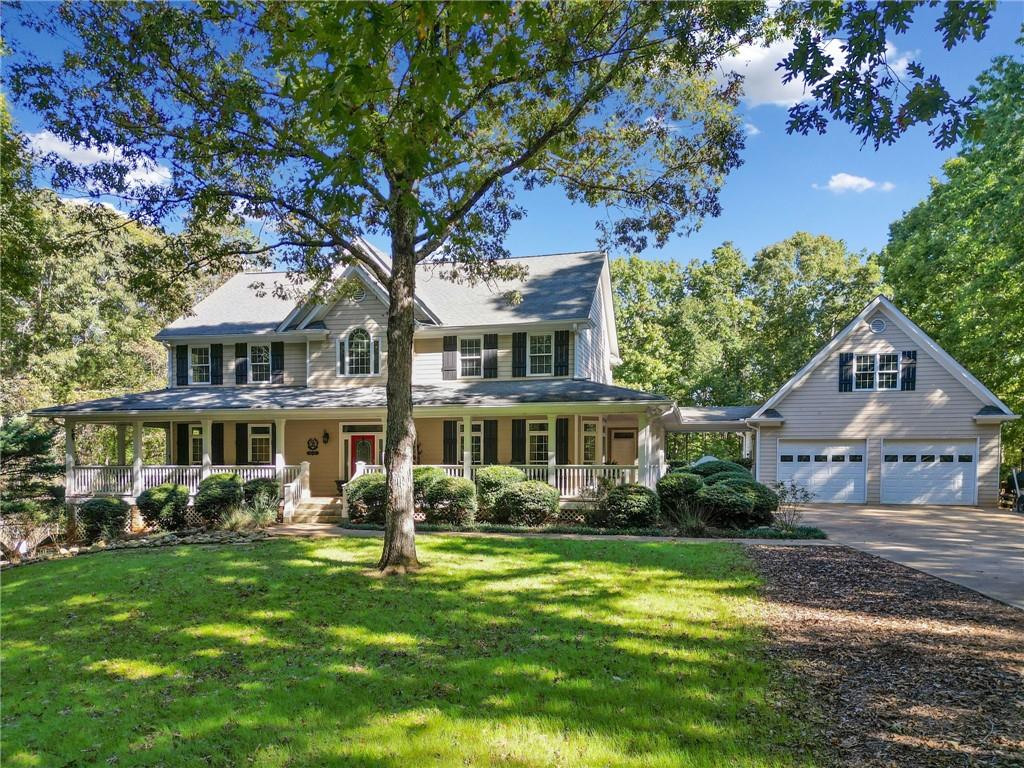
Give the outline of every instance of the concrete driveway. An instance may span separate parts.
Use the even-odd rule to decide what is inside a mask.
[[[812,505],[805,513],[803,523],[824,529],[832,540],[922,571],[969,588],[1024,610],[1024,517],[1005,510],[986,510],[968,507],[933,506],[929,507],[829,505]]]

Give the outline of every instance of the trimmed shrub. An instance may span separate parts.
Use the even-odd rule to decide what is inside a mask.
[[[705,485],[696,492],[696,499],[703,517],[709,525],[721,528],[736,528],[740,529],[752,527],[755,516],[753,512],[754,501],[745,488],[738,488],[724,483],[713,485]]]
[[[539,526],[558,514],[559,506],[559,494],[557,489],[543,482],[537,481],[525,481],[506,487],[498,496],[493,507],[493,517],[496,522],[525,526]]]
[[[661,514],[668,520],[679,525],[693,511],[696,491],[704,485],[704,481],[699,475],[683,472],[674,472],[666,475],[657,482],[657,492],[659,497]]]
[[[526,474],[521,470],[514,467],[494,465],[479,468],[476,473],[476,482],[479,508],[481,512],[489,513],[495,505],[498,498],[507,488],[526,481]]]
[[[738,490],[747,496],[753,504],[752,513],[752,526],[769,525],[773,522],[773,516],[779,506],[779,495],[766,486],[750,479],[729,479],[724,481],[720,485]]]
[[[744,467],[734,462],[721,460],[715,460],[697,464],[691,465],[686,471],[705,477],[722,472],[736,472],[749,473]]]
[[[445,471],[438,467],[426,466],[415,466],[413,470],[414,502],[417,508],[422,508],[425,503],[426,495],[431,487],[442,478],[446,477]]]
[[[655,492],[639,484],[627,484],[618,486],[610,490],[603,502],[591,516],[597,518],[595,522],[599,527],[618,528],[640,528],[653,526],[657,522],[659,514],[659,499]]]
[[[476,490],[474,483],[467,478],[446,476],[432,485],[427,492],[425,508],[426,522],[433,524],[441,524],[464,525],[471,524],[474,520],[477,507]]]
[[[755,482],[753,477],[748,471],[722,471],[704,477],[704,483],[708,485],[713,485],[723,481],[734,480],[750,482]]]
[[[119,538],[124,535],[130,522],[130,506],[121,499],[99,496],[90,499],[78,507],[78,518],[81,530],[85,540],[91,543],[101,537],[112,538]]]
[[[280,488],[277,480],[272,478],[256,478],[247,482],[243,486],[243,495],[244,501],[248,506],[257,503],[264,505],[276,505],[280,498]]]
[[[150,526],[157,526],[165,530],[179,530],[187,527],[186,516],[189,498],[189,490],[187,486],[171,483],[165,483],[143,491],[139,496],[136,502],[144,521]]]
[[[211,527],[219,525],[226,514],[231,510],[241,505],[244,498],[242,481],[238,475],[233,473],[219,473],[210,475],[200,482],[194,505],[197,514],[205,527]]]
[[[387,487],[386,476],[382,473],[370,472],[359,476],[346,484],[344,493],[350,519],[358,522],[377,523],[384,523],[385,517]]]

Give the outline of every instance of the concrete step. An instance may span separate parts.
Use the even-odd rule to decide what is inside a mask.
[[[339,514],[307,514],[294,513],[290,522],[299,523],[341,523],[345,519]]]

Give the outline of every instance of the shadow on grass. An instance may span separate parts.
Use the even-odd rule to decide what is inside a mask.
[[[792,746],[799,730],[774,708],[748,613],[757,582],[737,546],[456,538],[433,536],[419,544],[427,568],[413,576],[380,580],[362,575],[376,560],[380,542],[365,539],[281,540],[249,547],[193,548],[99,555],[14,571],[4,577],[3,616],[4,707],[2,745],[6,764],[231,765],[630,765],[789,765],[806,761]]]

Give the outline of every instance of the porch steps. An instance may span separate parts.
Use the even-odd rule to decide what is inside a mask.
[[[338,523],[344,519],[343,514],[344,505],[341,497],[312,497],[299,504],[292,515],[291,521],[298,523]]]

